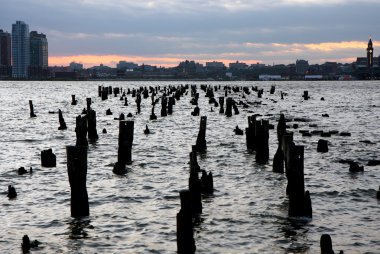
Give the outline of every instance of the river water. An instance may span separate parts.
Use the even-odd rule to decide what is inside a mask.
[[[201,115],[207,115],[207,152],[197,157],[201,168],[214,174],[214,195],[203,198],[203,210],[200,223],[194,228],[197,253],[319,253],[320,234],[331,234],[334,251],[343,250],[347,253],[380,253],[380,202],[375,197],[380,184],[380,166],[366,166],[370,159],[380,159],[380,82],[183,82],[25,82],[3,81],[0,85],[0,183],[0,247],[1,253],[20,253],[23,234],[28,234],[31,240],[37,239],[42,244],[31,253],[176,253],[176,214],[180,208],[179,191],[188,188],[189,166],[189,153],[198,133],[200,118],[191,116],[190,93],[176,102],[171,116],[160,117],[160,106],[155,109],[158,120],[150,121],[151,99],[142,100],[142,114],[136,115],[135,99],[128,96],[129,106],[113,96],[102,102],[97,93],[98,85],[126,88],[189,84],[220,86],[257,86],[264,89],[263,99],[259,99],[254,92],[242,99],[242,93],[231,93],[235,100],[252,103],[249,108],[239,107],[240,114],[228,118],[218,113],[218,108],[211,112],[205,93],[199,89]],[[276,130],[270,130],[270,159],[267,165],[255,164],[255,155],[246,150],[245,136],[235,136],[233,130],[237,124],[242,129],[247,127],[247,116],[258,113],[275,125],[281,112],[287,119],[304,118],[308,122],[289,122],[288,125],[299,124],[299,129],[350,132],[350,137],[336,135],[326,138],[329,142],[329,153],[317,153],[316,148],[320,136],[304,137],[293,128],[295,144],[305,146],[305,188],[310,191],[314,218],[289,218],[287,213],[288,199],[285,192],[287,181],[285,175],[272,172],[272,159],[277,148]],[[86,105],[86,97],[92,97],[92,107],[97,113],[98,141],[89,145],[87,183],[91,216],[77,220],[70,217],[70,189],[67,173],[65,146],[75,144],[75,119]],[[121,114],[134,113],[135,128],[132,154],[133,162],[125,176],[117,176],[111,172],[117,159],[118,122],[114,118]],[[57,168],[41,168],[40,152],[51,147],[57,158]],[[351,159],[364,166],[364,173],[349,173],[348,164],[339,163],[339,159]],[[68,129],[58,132],[58,115],[48,112],[62,110]],[[11,183],[17,189],[17,199],[7,199],[7,187]],[[17,168],[34,168],[33,174],[17,175]],[[36,118],[30,118],[28,100],[33,100]],[[71,106],[71,94],[75,94],[79,105]],[[305,102],[301,95],[307,89],[311,98]],[[275,95],[268,94],[271,84],[276,86]],[[152,133],[148,135],[142,133],[147,123]],[[288,93],[284,100],[280,100],[280,91]],[[215,93],[216,98],[224,94],[223,89]],[[109,107],[114,116],[104,114]],[[108,134],[102,134],[103,127],[107,129]]]

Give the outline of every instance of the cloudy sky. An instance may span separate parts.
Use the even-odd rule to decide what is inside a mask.
[[[49,65],[66,65],[72,61],[81,62],[87,67],[101,64],[115,66],[118,61],[123,60],[165,66],[173,66],[186,59],[198,61],[202,63],[214,60],[229,63],[237,60],[249,63],[259,62],[267,64],[292,63],[299,59],[305,59],[312,63],[322,63],[327,61],[352,62],[358,56],[365,56],[367,43],[370,35],[374,41],[375,55],[380,55],[380,0],[0,0],[0,29],[11,31],[12,24],[17,20],[25,21],[29,26],[30,31],[35,30],[46,34],[49,42]]]

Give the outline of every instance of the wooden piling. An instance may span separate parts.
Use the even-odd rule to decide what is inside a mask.
[[[76,217],[89,216],[89,208],[88,195],[86,186],[87,164],[87,147],[81,146],[66,146],[67,158],[67,164],[68,174],[71,191],[71,216]]]
[[[163,117],[167,116],[167,98],[166,96],[162,96],[161,101],[161,117]]]
[[[227,117],[231,117],[232,115],[232,111],[233,99],[229,97],[226,100],[226,109],[225,114]]]
[[[58,130],[62,130],[67,129],[67,127],[62,114],[62,112],[59,108],[59,113],[58,111],[59,117],[59,121],[60,127],[59,125]]]
[[[177,254],[188,254],[195,253],[196,248],[195,243],[193,229],[191,209],[191,192],[188,190],[182,190],[180,192],[181,208],[176,218],[177,220]]]
[[[76,119],[76,126],[75,130],[76,134],[76,146],[88,146],[87,135],[88,128],[87,127],[87,120],[85,116],[78,115]]]
[[[256,121],[256,162],[260,164],[264,164],[268,162],[269,156],[269,122],[266,120],[262,120],[260,121]]]
[[[77,101],[75,97],[75,95],[70,95],[72,96],[72,100],[71,105],[77,105]]]
[[[30,117],[36,117],[36,114],[34,113],[34,109],[32,100],[29,100],[30,112]]]
[[[125,167],[126,165],[131,163],[132,161],[132,148],[134,132],[134,121],[128,121],[123,120],[119,121],[119,128],[118,149],[118,160],[114,167],[114,172],[117,173],[122,173],[125,171]]]
[[[205,136],[206,136],[206,130],[207,120],[207,116],[202,116],[200,120],[200,127],[198,135],[196,142],[196,147],[198,152],[205,152],[207,148]]]

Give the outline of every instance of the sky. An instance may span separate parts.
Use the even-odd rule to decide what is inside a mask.
[[[182,60],[194,60],[201,63],[209,61],[222,61],[227,64],[238,61],[249,64],[262,63],[270,65],[295,63],[296,59],[306,59],[311,64],[319,64],[329,61],[348,63],[354,62],[357,56],[365,57],[368,40],[372,36],[375,57],[380,55],[380,13],[380,0],[157,0],[0,0],[0,29],[11,32],[13,23],[19,20],[27,22],[30,31],[37,31],[46,34],[49,45],[49,65],[67,65],[73,61],[81,63],[86,67],[102,64],[113,67],[121,60],[167,67],[177,65]]]

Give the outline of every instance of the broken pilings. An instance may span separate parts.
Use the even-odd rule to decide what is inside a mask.
[[[256,121],[256,127],[255,125],[256,133],[256,162],[260,164],[264,164],[268,162],[269,156],[269,121],[267,120],[262,120],[260,121]]]
[[[122,174],[126,173],[125,165],[132,163],[132,148],[134,132],[134,121],[128,121],[122,120],[120,121],[119,122],[119,127],[118,150],[118,161],[115,163],[113,171],[116,174]]]
[[[247,149],[254,150],[256,149],[256,143],[255,145],[256,135],[256,116],[254,115],[250,116],[248,116],[248,128],[246,128],[246,139]]]
[[[56,167],[56,156],[57,155],[53,154],[52,149],[49,149],[41,151],[41,165],[44,167]]]
[[[88,146],[87,135],[88,128],[87,127],[87,120],[85,116],[78,115],[76,118],[76,126],[75,130],[76,134],[76,146]]]
[[[220,106],[219,113],[222,114],[224,113],[224,97],[219,97],[219,104]]]
[[[62,130],[67,129],[67,127],[62,114],[62,111],[59,109],[58,115],[59,113],[59,119],[60,127],[59,125],[58,130]]]
[[[181,208],[176,218],[177,222],[176,221],[177,227],[177,254],[188,254],[195,253],[196,248],[195,243],[193,229],[191,201],[191,192],[188,190],[181,190],[180,193]]]
[[[89,208],[88,195],[86,186],[87,164],[87,146],[66,146],[67,158],[67,167],[69,180],[71,191],[71,203],[70,201],[71,209],[71,216],[76,217],[89,216]]]
[[[196,148],[198,152],[205,152],[207,148],[205,136],[206,136],[206,130],[207,120],[207,116],[201,116],[200,123],[200,127],[197,138],[196,143]]]
[[[77,105],[77,100],[75,99],[75,95],[70,95],[72,96],[72,100],[71,105]]]
[[[167,116],[167,98],[166,96],[162,96],[161,101],[161,117],[163,117]]]
[[[32,100],[29,100],[30,113],[30,117],[36,117],[36,114],[34,113],[34,109]]]
[[[286,124],[284,114],[280,114],[280,118],[277,127],[277,131],[278,147],[273,159],[273,172],[282,173],[284,173],[284,153],[282,149],[282,137],[286,132]]]
[[[310,196],[309,191],[305,192],[304,177],[304,146],[297,146],[292,143],[289,147],[286,157],[288,166],[286,171],[286,175],[288,180],[287,192],[289,196],[289,216],[301,216],[312,217],[312,208]]]
[[[96,113],[95,111],[91,109],[91,98],[86,98],[87,104],[87,114],[86,116],[87,120],[88,136],[89,140],[96,140],[99,138],[97,133],[96,124]]]

